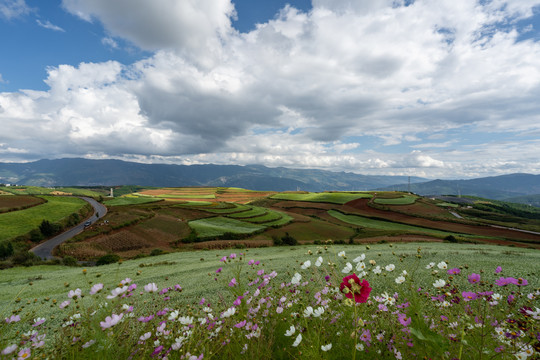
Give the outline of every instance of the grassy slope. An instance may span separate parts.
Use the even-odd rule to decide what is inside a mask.
[[[33,229],[38,227],[43,220],[48,220],[52,222],[56,222],[68,216],[72,213],[78,212],[82,207],[86,205],[85,201],[78,198],[70,197],[65,197],[43,196],[48,202],[28,209],[0,214],[0,241],[2,241],[27,233]]]
[[[151,282],[157,283],[160,288],[166,285],[171,286],[177,283],[184,287],[180,301],[187,303],[198,302],[203,295],[207,300],[215,301],[220,294],[227,294],[226,284],[230,279],[231,275],[226,266],[221,281],[214,281],[215,270],[224,265],[217,260],[223,255],[227,255],[232,251],[201,251],[174,253],[160,256],[127,261],[117,264],[88,268],[88,274],[83,276],[81,268],[70,268],[59,266],[39,266],[27,268],[15,268],[0,271],[0,319],[8,316],[13,308],[21,307],[13,301],[19,296],[26,305],[26,299],[42,299],[46,297],[60,301],[66,300],[68,291],[79,287],[87,295],[91,285],[102,281],[111,290],[122,279],[130,277],[141,286]],[[540,286],[540,251],[499,246],[463,244],[429,243],[395,244],[391,247],[387,244],[372,245],[368,251],[365,246],[330,246],[327,252],[321,254],[325,260],[333,261],[340,266],[362,253],[366,254],[366,264],[372,259],[382,266],[392,263],[396,265],[396,276],[405,267],[410,271],[416,260],[415,256],[418,246],[422,247],[422,258],[419,263],[421,273],[417,279],[423,286],[431,286],[433,279],[423,267],[430,262],[447,261],[450,267],[468,266],[467,272],[484,272],[483,277],[487,279],[497,278],[501,275],[527,278],[530,285],[521,290],[528,292]],[[293,273],[299,270],[299,263],[308,259],[314,261],[317,257],[307,255],[308,249],[316,253],[317,246],[305,246],[263,248],[240,251],[247,252],[246,258],[260,260],[267,274],[276,269],[280,281],[289,281]],[[388,285],[394,281],[394,276],[380,277],[371,285],[375,294],[383,292]],[[344,260],[335,256],[340,250],[345,250],[349,258]],[[57,307],[44,306],[41,311],[48,312],[57,312]],[[499,264],[503,269],[503,273],[496,276],[493,272]],[[398,259],[399,255],[405,256],[402,264]]]

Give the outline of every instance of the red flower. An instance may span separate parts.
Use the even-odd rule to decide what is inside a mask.
[[[342,282],[340,285],[340,291],[344,293],[346,297],[352,299],[354,294],[354,301],[357,303],[366,303],[372,289],[369,285],[368,281],[364,279],[365,280],[360,281],[356,274],[352,274],[343,278]],[[348,289],[344,291],[345,287]]]

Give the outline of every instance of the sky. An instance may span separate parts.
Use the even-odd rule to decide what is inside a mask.
[[[540,0],[277,0],[254,1],[246,0],[0,0],[0,162],[22,162],[60,158],[118,159],[145,163],[265,165],[271,167],[312,168],[372,175],[405,175],[447,179],[470,178],[516,173],[540,174]]]

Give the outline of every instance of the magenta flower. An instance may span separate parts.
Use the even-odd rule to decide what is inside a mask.
[[[501,266],[497,266],[496,270],[495,268],[495,273],[497,274],[501,272],[502,271],[502,267]]]
[[[453,269],[449,269],[447,272],[447,273],[452,275],[459,274],[461,270],[458,268],[451,268]]]
[[[469,283],[474,284],[480,282],[481,276],[479,274],[473,273],[468,277],[468,279]]]
[[[34,324],[31,325],[34,327],[36,327],[44,323],[47,320],[44,318],[36,318],[38,319],[34,319]]]
[[[407,318],[406,315],[407,314],[400,314],[398,315],[398,319],[400,323],[400,324],[406,327],[407,326],[411,324],[412,318],[411,317]]]
[[[217,269],[216,272],[216,273],[220,273],[222,271],[222,267],[221,267]]]
[[[237,328],[241,328],[245,326],[247,321],[245,320],[242,321],[234,325]]]
[[[243,296],[238,296],[236,300],[233,303],[233,305],[238,306],[241,304],[241,300],[243,299]]]
[[[71,301],[67,300],[65,301],[60,304],[59,303],[59,308],[62,309],[66,307],[71,303],[69,302]]]
[[[161,346],[156,347],[152,354],[150,355],[153,357],[159,354],[163,349],[164,348],[163,345],[159,345]]]
[[[229,282],[228,286],[231,287],[233,287],[237,285],[237,282],[235,278],[234,278]]]
[[[510,280],[512,278],[508,278],[502,277],[495,281],[495,284],[498,286],[505,286],[511,283]]]
[[[369,330],[370,329],[365,329],[361,335],[360,338],[360,340],[366,343],[372,342],[371,341],[371,334]]]
[[[182,287],[178,284],[177,283],[174,287],[175,291],[182,291]]]
[[[139,323],[140,322],[144,322],[145,323],[149,322],[154,319],[154,315],[151,315],[147,317],[142,316],[138,318]]]
[[[248,261],[248,265],[253,265],[255,262],[256,261],[252,259]]]
[[[229,256],[230,259],[235,259],[237,257],[236,253],[231,253]]]
[[[225,262],[227,261],[227,258],[228,257],[224,256],[218,261]]]
[[[462,292],[462,294],[464,301],[469,301],[474,300],[478,298],[478,295],[474,292]]]

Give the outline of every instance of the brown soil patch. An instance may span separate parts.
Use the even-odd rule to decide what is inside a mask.
[[[0,196],[0,213],[11,211],[20,210],[28,208],[42,204],[46,202],[46,200],[37,197],[21,195],[15,195],[9,194],[12,196]]]
[[[437,221],[420,218],[392,211],[382,210],[370,207],[367,199],[359,199],[346,203],[342,208],[344,211],[370,217],[378,217],[401,223],[443,230],[451,232],[462,233],[482,236],[499,237],[515,240],[525,240],[540,245],[540,235],[531,234],[507,229],[496,228],[488,226],[461,224],[456,222],[442,221]],[[508,244],[507,240],[502,242]]]

